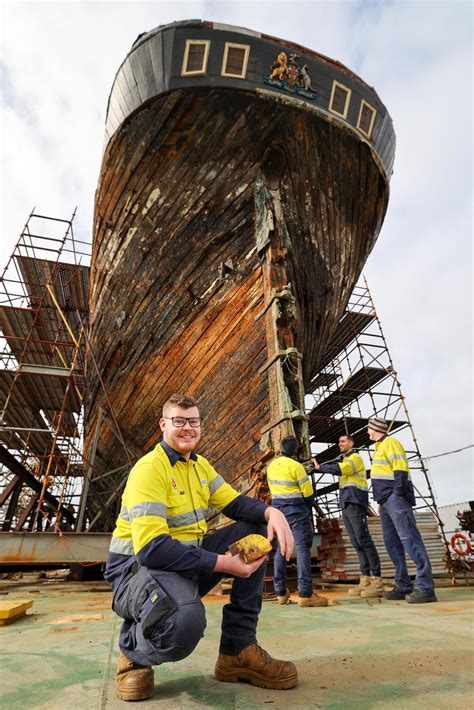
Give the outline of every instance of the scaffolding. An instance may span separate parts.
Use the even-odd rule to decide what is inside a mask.
[[[312,453],[321,464],[336,461],[340,456],[337,443],[340,436],[346,434],[354,436],[355,446],[365,461],[367,470],[371,467],[373,444],[368,437],[367,426],[369,417],[378,416],[389,421],[389,433],[395,433],[404,446],[406,451],[416,495],[416,511],[430,510],[439,519],[428,470],[422,458],[401,387],[374,304],[367,282],[364,277],[354,290],[329,346],[323,354],[319,363],[318,374],[313,380],[305,399],[309,423],[309,434]],[[340,516],[338,484],[331,475],[318,473],[313,476],[320,516],[332,518]]]
[[[0,526],[2,531],[42,530],[63,524],[73,525],[76,516],[84,468],[83,453],[83,414],[82,401],[84,386],[85,343],[84,328],[87,321],[90,244],[75,238],[73,226],[75,210],[70,219],[60,219],[39,214],[32,210],[0,280]]]
[[[78,531],[111,525],[130,464],[98,476],[93,476],[94,446],[89,463],[83,460],[83,405],[85,353],[90,255],[90,244],[75,238],[73,228],[74,213],[70,220],[47,217],[32,210],[0,282],[0,526],[2,530],[43,530],[62,514]],[[339,458],[337,442],[341,434],[352,434],[369,470],[372,456],[366,425],[371,415],[389,419],[391,432],[396,432],[406,449],[416,493],[418,511],[431,510],[438,517],[430,478],[420,452],[400,385],[366,280],[356,286],[334,336],[318,363],[317,372],[305,396],[311,450],[321,464]],[[338,481],[326,474],[313,474],[320,517],[339,517]],[[123,445],[123,441],[113,415],[103,410],[96,427],[96,437],[101,426],[108,426]]]

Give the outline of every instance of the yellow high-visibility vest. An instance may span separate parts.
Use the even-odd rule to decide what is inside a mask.
[[[401,494],[405,495],[412,505],[415,501],[413,487],[406,454],[403,445],[396,439],[388,435],[375,443],[371,472],[372,488],[374,499],[379,502],[386,499],[393,492],[395,488],[399,487]],[[395,471],[402,478],[398,486],[395,481]]]
[[[136,554],[152,540],[161,535],[166,534],[186,545],[197,545],[207,531],[206,517],[208,517],[210,507],[220,511],[235,499],[239,495],[215,470],[204,457],[197,455],[194,461],[192,457],[186,462],[179,459],[173,466],[164,450],[159,443],[153,451],[141,458],[131,470],[122,498],[122,506],[117,520],[110,547],[111,552],[130,555]]]
[[[313,494],[313,487],[305,469],[302,464],[287,456],[280,456],[272,461],[267,468],[267,479],[272,498],[272,502],[275,507],[283,507],[294,506],[297,508],[306,508],[304,499]]]
[[[354,487],[365,491],[368,490],[367,475],[365,465],[362,458],[358,452],[353,452],[344,456],[341,462],[338,464],[341,471],[341,475],[339,481],[339,485],[341,489],[348,487]]]

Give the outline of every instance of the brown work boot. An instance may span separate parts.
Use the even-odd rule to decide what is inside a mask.
[[[361,576],[359,584],[349,590],[348,593],[351,596],[361,596],[362,591],[366,589],[370,586],[371,582],[371,576]]]
[[[298,605],[301,607],[324,607],[328,606],[328,599],[325,597],[317,595],[314,591],[311,597],[304,597],[298,596]]]
[[[270,689],[288,689],[296,687],[298,680],[297,669],[293,663],[274,659],[263,649],[255,643],[243,649],[238,655],[227,655],[220,652],[215,668],[215,676],[217,680],[227,682],[247,682],[255,686]]]
[[[290,603],[290,592],[287,588],[285,592],[282,596],[277,594],[277,603],[280,605],[285,605]]]
[[[121,650],[120,653],[116,675],[116,694],[119,699],[126,701],[136,701],[146,699],[152,697],[154,689],[154,673],[151,666],[143,666],[128,659]]]
[[[381,577],[374,577],[376,576],[370,578],[370,584],[366,588],[361,591],[360,596],[364,598],[382,598],[384,594],[384,590],[383,581]]]

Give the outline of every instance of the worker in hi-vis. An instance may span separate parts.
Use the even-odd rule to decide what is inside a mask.
[[[282,689],[296,687],[297,671],[293,663],[274,659],[256,643],[256,629],[262,601],[266,554],[247,564],[239,555],[224,554],[230,545],[248,534],[268,534],[269,541],[276,536],[284,554],[289,558],[294,544],[290,528],[282,513],[258,500],[238,494],[195,449],[201,437],[201,417],[196,401],[186,395],[172,395],[165,404],[159,424],[164,440],[137,462],[130,472],[122,498],[122,505],[112,537],[105,575],[113,591],[113,609],[123,620],[119,641],[120,652],[116,680],[116,693],[120,699],[132,701],[149,698],[154,694],[153,665],[183,660],[192,652],[203,635],[206,624],[205,608],[201,600],[225,575],[234,577],[229,603],[223,606],[222,631],[215,675],[218,681],[244,681],[263,688]],[[211,506],[238,522],[207,534],[206,516]]]
[[[338,443],[339,449],[343,457],[341,463],[329,463],[319,464],[315,458],[312,459],[315,470],[324,473],[335,475],[339,476],[340,505],[343,521],[352,545],[357,552],[360,568],[360,581],[358,585],[349,590],[349,595],[370,598],[381,598],[384,593],[383,582],[381,576],[381,565],[378,553],[369,531],[367,522],[368,504],[368,488],[366,467],[360,454],[354,450],[354,438],[349,435],[340,435]]]
[[[302,607],[327,606],[329,601],[313,592],[311,568],[311,550],[313,539],[313,531],[311,519],[314,496],[313,486],[303,465],[295,459],[299,442],[294,436],[283,437],[280,443],[280,455],[267,466],[267,480],[272,499],[272,505],[278,509],[285,515],[294,537],[297,566],[298,605]],[[278,604],[289,604],[291,594],[287,588],[285,555],[278,544],[274,560],[274,586]]]
[[[371,440],[375,442],[371,472],[372,490],[374,498],[379,505],[384,540],[387,551],[395,567],[395,588],[383,595],[390,600],[406,599],[409,603],[437,602],[437,598],[434,591],[434,583],[429,558],[422,538],[417,526],[412,508],[416,502],[413,484],[411,480],[406,453],[401,443],[388,433],[388,421],[374,416],[368,423],[368,433]],[[405,557],[405,551],[409,554],[416,566],[415,590],[408,574]]]

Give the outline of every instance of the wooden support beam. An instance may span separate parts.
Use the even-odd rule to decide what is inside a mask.
[[[272,447],[274,451],[278,450],[280,440],[285,436],[295,435],[299,443],[299,457],[303,460],[309,460],[310,454],[307,419],[305,411],[302,362],[302,355],[295,346],[296,300],[291,287],[291,277],[287,258],[292,248],[279,188],[268,189],[265,182],[265,170],[262,177],[257,177],[255,189],[256,222],[255,233],[257,248],[263,257],[262,272],[265,304],[258,317],[264,317],[267,346],[267,360],[258,372],[268,379],[269,401],[269,420],[261,431],[267,435],[266,444]]]

